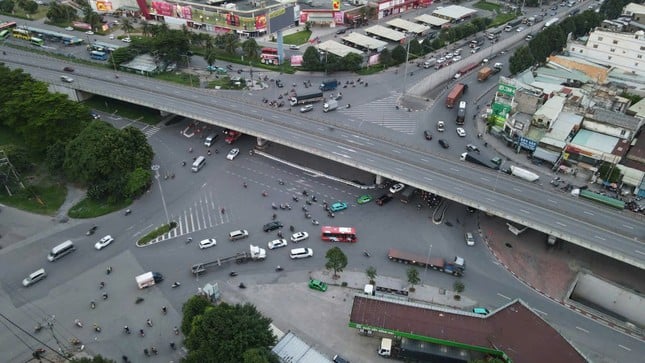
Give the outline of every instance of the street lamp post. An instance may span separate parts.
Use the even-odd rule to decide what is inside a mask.
[[[430,244],[429,247],[428,255],[427,260],[425,266],[425,272],[427,278],[427,276],[428,266],[431,254],[432,244]]]
[[[404,71],[404,81],[403,86],[402,95],[405,96],[407,87],[408,67],[410,44],[410,40],[408,40],[407,43],[406,53],[406,57]],[[406,34],[406,40],[407,38],[407,32]]]

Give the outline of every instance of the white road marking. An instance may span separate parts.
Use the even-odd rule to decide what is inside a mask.
[[[605,241],[606,239],[600,236],[596,235],[594,237],[601,240]]]
[[[511,298],[504,295],[500,293],[497,293],[497,295],[508,300],[511,300]]]
[[[627,351],[631,351],[631,349],[625,346],[619,344],[618,346],[623,349]]]
[[[485,182],[491,181],[487,178],[481,177],[479,178],[483,181],[487,181]]]
[[[332,152],[333,154],[346,158],[351,159],[351,157],[345,154],[341,154],[336,152]]]
[[[566,224],[559,222],[557,222],[555,223],[561,226],[566,227]]]
[[[428,162],[430,161],[424,158],[419,159],[424,162]]]
[[[432,179],[428,177],[424,177],[425,180],[432,181]]]
[[[340,146],[338,146],[338,148],[346,151],[355,153],[356,151],[353,149],[347,148]]]
[[[520,209],[520,211],[526,214],[530,214],[530,212],[526,210],[522,209]]]
[[[455,168],[451,168],[452,171],[459,172],[460,170]]]
[[[583,211],[583,213],[589,215],[593,216],[594,214],[588,211]]]
[[[630,229],[635,229],[631,226],[623,224],[624,227]]]
[[[584,332],[588,334],[589,332],[589,331],[585,329],[580,327],[576,327],[576,329],[577,329]]]
[[[548,199],[549,202],[554,203],[558,203],[558,201],[550,199]]]
[[[395,153],[401,154],[400,153],[402,152],[400,150],[392,149],[391,151]]]
[[[636,253],[640,254],[645,255],[645,252],[639,250],[635,250]]]
[[[513,188],[513,190],[520,192],[523,191],[521,189],[517,188]]]

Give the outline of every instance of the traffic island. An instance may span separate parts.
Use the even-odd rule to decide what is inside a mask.
[[[137,247],[142,247],[151,244],[158,243],[157,238],[169,232],[177,227],[177,223],[173,221],[168,224],[165,224],[150,232],[137,241]]]

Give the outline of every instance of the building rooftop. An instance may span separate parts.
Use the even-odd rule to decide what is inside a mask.
[[[600,108],[594,108],[591,113],[586,114],[585,118],[610,125],[616,126],[634,132],[638,131],[642,123],[638,118],[621,113],[615,112]]]
[[[562,110],[566,100],[564,97],[556,95],[547,100],[536,112],[533,119],[538,119],[542,117],[546,118],[545,122],[554,121],[558,116]]]
[[[375,35],[381,38],[387,39],[394,42],[399,42],[407,36],[402,32],[389,28],[379,25],[375,25],[365,29],[365,33]]]
[[[343,57],[351,53],[355,53],[361,55],[363,54],[363,52],[355,48],[348,46],[342,44],[333,40],[328,40],[316,45],[318,49],[331,53],[340,57]]]
[[[345,35],[342,40],[359,45],[366,48],[371,50],[375,50],[383,48],[387,46],[387,42],[372,38],[368,36],[354,32]]]
[[[441,18],[427,14],[423,14],[419,16],[418,16],[413,20],[436,27],[440,27],[445,24],[450,23],[450,21],[446,19]]]
[[[553,362],[573,363],[586,361],[580,353],[552,327],[520,300],[516,300],[486,316],[450,309],[362,296],[355,296],[350,317],[350,324],[368,329],[372,328],[418,335],[440,340],[447,345],[452,342],[470,346],[496,350],[505,353],[513,362],[534,363]]]
[[[417,34],[422,34],[430,29],[428,26],[412,22],[399,18],[395,18],[385,23],[389,26],[393,27]]]
[[[638,102],[637,103],[630,106],[628,110],[634,114],[638,117],[645,118],[645,97]]]
[[[280,358],[282,362],[297,363],[331,363],[331,361],[291,332],[286,333],[271,350]]]
[[[585,129],[581,129],[571,141],[571,145],[575,146],[577,145],[590,150],[594,150],[603,153],[612,154],[620,139],[616,137]]]
[[[449,19],[460,19],[465,18],[474,14],[478,11],[473,9],[457,5],[451,5],[442,8],[438,8],[432,13],[433,15]]]
[[[623,9],[623,15],[632,16],[632,14],[645,14],[645,6],[640,4],[634,3],[628,3]]]

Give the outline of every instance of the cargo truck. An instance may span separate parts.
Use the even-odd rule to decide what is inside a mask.
[[[390,338],[382,338],[380,347],[377,353],[381,356],[387,357],[391,356],[392,352],[392,339]]]
[[[493,69],[489,67],[486,66],[486,67],[481,68],[478,73],[478,81],[482,82],[488,79],[493,73]]]
[[[162,281],[163,281],[163,276],[161,273],[155,272],[148,272],[143,274],[142,274],[135,277],[135,279],[137,283],[139,289],[141,289],[152,286]]]
[[[399,193],[400,197],[400,201],[407,204],[414,196],[414,194],[416,190],[416,188],[409,186],[407,186],[403,191]]]
[[[338,108],[338,101],[334,100],[329,100],[323,104],[323,112],[327,112],[332,111]]]
[[[391,261],[414,265],[426,268],[431,268],[438,271],[448,273],[458,277],[463,275],[465,268],[465,261],[462,257],[456,256],[453,260],[453,262],[448,262],[442,258],[429,257],[425,255],[417,255],[395,249],[388,249],[388,257]]]
[[[335,90],[338,86],[338,81],[335,79],[331,80],[327,80],[323,81],[319,88],[322,91],[326,91]]]
[[[324,96],[322,92],[317,92],[315,93],[308,94],[302,95],[297,95],[293,97],[291,97],[289,101],[291,106],[295,106],[301,104],[313,103],[318,102],[324,100]]]
[[[423,63],[423,68],[427,69],[433,67],[436,63],[436,58],[433,57],[427,60]]]
[[[500,166],[496,163],[491,160],[489,160],[484,157],[477,154],[466,152],[465,152],[461,154],[460,159],[462,161],[467,161],[484,166],[490,168],[494,170],[498,170]]]
[[[534,182],[538,180],[540,176],[528,170],[514,166],[510,166],[510,174],[517,177],[530,182]]]
[[[240,264],[250,261],[263,261],[266,257],[266,250],[257,246],[251,245],[250,244],[248,252],[240,252],[232,256],[227,257],[223,258],[218,258],[213,261],[202,263],[195,264],[191,268],[191,272],[196,275],[200,274],[204,272],[209,268],[221,266],[228,263],[233,262]]]
[[[453,88],[448,95],[446,99],[446,107],[451,108],[453,108],[456,103],[459,99],[466,91],[468,86],[463,83],[457,83]]]

